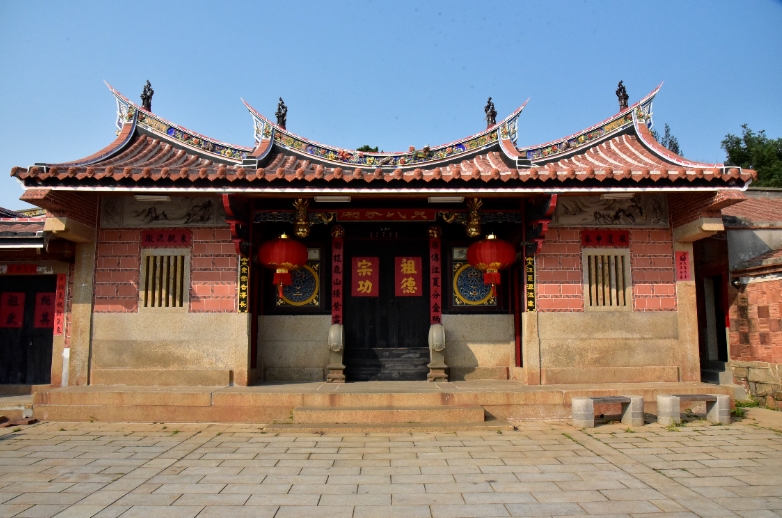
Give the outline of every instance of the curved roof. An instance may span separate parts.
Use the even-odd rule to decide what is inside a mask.
[[[410,168],[432,163],[440,163],[460,158],[493,146],[501,139],[516,141],[518,119],[528,100],[505,119],[476,134],[445,144],[432,147],[428,146],[418,150],[412,147],[405,152],[376,153],[345,149],[318,143],[297,135],[275,124],[262,115],[246,102],[242,100],[253,118],[255,129],[254,133],[257,147],[264,150],[253,154],[261,157],[269,142],[281,148],[312,159],[345,167],[396,168]]]
[[[365,153],[312,142],[276,125],[244,102],[254,121],[255,148],[233,145],[210,138],[174,124],[138,106],[109,86],[117,102],[117,137],[111,145],[85,159],[61,164],[37,164],[30,168],[16,168],[11,172],[28,187],[181,189],[228,188],[249,191],[338,190],[347,188],[369,192],[395,184],[406,191],[435,186],[448,191],[466,182],[481,182],[471,187],[500,192],[509,188],[557,190],[576,186],[600,189],[637,187],[653,188],[686,186],[707,189],[744,187],[754,176],[754,171],[691,161],[667,151],[651,136],[652,102],[660,86],[631,107],[589,128],[549,143],[521,148],[516,146],[517,124],[526,102],[503,121],[479,133],[444,145],[398,153]]]

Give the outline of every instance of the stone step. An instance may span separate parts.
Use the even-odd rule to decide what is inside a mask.
[[[25,418],[33,417],[33,397],[30,395],[24,395],[22,396],[6,396],[0,397],[0,414],[11,420]]]
[[[657,394],[697,393],[724,394],[743,400],[747,395],[738,396],[739,386],[721,386],[696,383],[669,383],[536,386],[525,387],[522,383],[507,381],[487,381],[437,384],[422,382],[382,382],[330,385],[324,383],[282,384],[248,387],[165,387],[77,386],[39,391],[21,401],[0,398],[0,402],[13,403],[13,412],[5,411],[0,404],[0,413],[9,418],[21,418],[32,409],[33,417],[43,421],[150,422],[185,422],[288,423],[295,408],[366,408],[483,407],[487,419],[509,420],[570,419],[572,397],[598,397],[628,394],[644,396],[646,412],[654,413]]]
[[[369,349],[351,349],[345,351],[344,359],[346,367],[345,373],[348,381],[409,381],[426,380],[426,376],[429,370],[427,366],[430,360],[429,348],[373,348]]]
[[[464,406],[443,405],[439,406],[401,407],[296,407],[293,412],[293,422],[297,424],[327,423],[342,424],[385,424],[433,423],[464,422],[479,423],[484,421],[484,409],[480,406]]]
[[[445,433],[456,432],[476,432],[480,433],[512,431],[516,428],[510,423],[499,420],[492,420],[479,423],[470,422],[464,423],[456,422],[434,423],[396,423],[346,424],[322,423],[274,423],[262,427],[262,431],[272,433],[311,433],[315,434],[334,433],[408,433],[441,432]]]

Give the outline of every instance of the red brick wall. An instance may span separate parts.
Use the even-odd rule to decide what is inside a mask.
[[[539,311],[564,312],[584,310],[583,289],[582,290],[583,276],[581,257],[580,230],[572,228],[553,228],[548,231],[542,248],[536,258],[537,290],[537,306]]]
[[[773,363],[782,363],[782,286],[782,278],[759,282],[752,282],[742,287],[730,308],[730,355],[732,360],[745,361],[759,361]]]
[[[230,231],[226,229],[192,229],[193,235],[190,263],[190,312],[236,312],[237,284],[237,259],[234,246],[230,239]],[[138,229],[99,230],[97,244],[94,312],[138,312],[141,247],[140,242],[142,230]]]
[[[138,310],[140,266],[140,242],[141,230],[99,230],[98,235],[96,257],[96,267],[94,293],[94,312],[134,312]]]
[[[667,229],[658,230],[630,230],[631,271],[633,284],[634,311],[672,311],[677,309],[673,242],[671,230]]]
[[[539,311],[559,312],[584,311],[582,253],[579,228],[553,228],[547,234],[543,247],[536,260],[537,278],[537,306]],[[672,236],[670,229],[656,230],[635,230],[630,230],[631,273],[633,284],[633,310],[638,311],[671,311],[677,309]]]
[[[193,244],[191,260],[190,312],[235,312],[237,296],[238,261],[235,246],[230,238],[230,231],[226,229],[193,229]]]

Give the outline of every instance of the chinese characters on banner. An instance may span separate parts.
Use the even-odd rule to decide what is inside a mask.
[[[354,257],[352,260],[352,281],[351,292],[352,296],[375,297],[379,295],[379,257]]]
[[[34,328],[53,328],[54,324],[55,293],[53,292],[36,293],[34,316]]]
[[[582,247],[625,247],[629,246],[629,231],[625,230],[606,230],[601,229],[597,230],[581,230],[581,243]]]
[[[535,290],[535,261],[534,256],[530,256],[525,258],[525,273],[526,295],[526,311],[536,311]]]
[[[418,209],[380,209],[376,210],[337,210],[337,221],[434,221],[436,218],[436,210],[432,209],[416,210]]]
[[[249,291],[249,259],[244,257],[240,257],[239,264],[240,265],[239,272],[239,290],[238,313],[247,313],[249,306],[249,299],[248,295]]]
[[[192,243],[192,234],[191,230],[179,229],[177,230],[143,230],[141,236],[141,243],[142,247],[189,247]]]
[[[676,281],[688,281],[692,280],[691,273],[689,257],[689,253],[686,251],[675,251],[676,277]]]
[[[422,296],[422,280],[421,257],[395,257],[395,296]]]
[[[58,274],[56,284],[54,319],[54,327],[53,334],[56,336],[63,335],[64,330],[65,318],[66,285],[66,274]]]
[[[344,269],[343,262],[343,238],[335,237],[332,242],[332,292],[331,296],[332,308],[332,324],[342,324],[343,306],[343,273]]]
[[[441,263],[440,238],[429,238],[430,268],[430,324],[441,324],[442,311],[441,280]]]
[[[0,294],[0,328],[21,328],[23,324],[24,312],[25,292],[7,292]]]

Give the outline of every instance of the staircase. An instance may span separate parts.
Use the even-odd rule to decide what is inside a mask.
[[[429,370],[427,366],[430,360],[429,348],[376,348],[374,349],[352,349],[345,352],[345,370],[347,381],[425,381]]]

